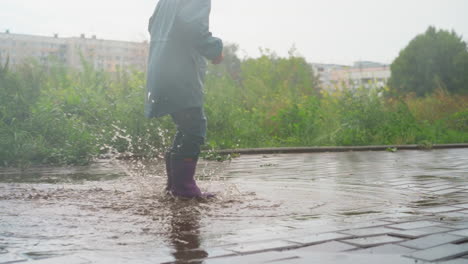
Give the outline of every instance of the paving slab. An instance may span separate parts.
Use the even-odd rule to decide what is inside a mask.
[[[429,235],[434,234],[452,231],[455,229],[447,228],[448,227],[431,226],[433,227],[428,227],[415,229],[403,230],[395,230],[390,233],[390,234],[403,237],[410,238],[418,238],[420,237]]]
[[[459,230],[451,232],[449,234],[461,236],[468,237],[468,229],[461,229],[463,230]]]
[[[399,244],[406,247],[408,247],[418,249],[425,249],[429,248],[448,243],[456,243],[464,240],[467,238],[460,236],[443,233],[439,233],[441,234],[436,234],[427,236],[412,240],[406,241],[402,243]]]
[[[233,247],[227,248],[225,249],[231,251],[241,254],[252,253],[264,251],[268,250],[285,249],[299,246],[299,244],[287,241],[279,240],[273,240],[271,241],[267,241],[267,242],[244,244]]]
[[[439,264],[468,264],[468,259],[453,259],[455,260],[441,261],[435,263]]]
[[[350,235],[337,233],[324,233],[322,234],[310,235],[306,236],[288,239],[287,240],[295,243],[304,244],[316,244],[338,239],[343,239],[351,237]]]
[[[384,227],[373,227],[375,228],[371,228],[357,229],[341,231],[341,233],[347,234],[350,235],[362,237],[380,235],[389,234],[395,231],[395,229],[388,228]]]
[[[431,216],[423,215],[416,215],[417,211],[415,210],[414,209],[414,213],[409,216],[405,216],[392,218],[387,218],[379,219],[388,222],[385,226],[388,227],[391,225],[404,223],[411,222],[422,221],[431,220]]]
[[[238,255],[234,252],[229,250],[227,250],[223,248],[212,248],[208,249],[204,249],[204,251],[208,254],[208,258],[221,257],[233,256]]]
[[[464,221],[459,221],[455,222],[449,222],[445,223],[440,227],[445,227],[458,230],[467,229],[468,229],[468,222]]]
[[[89,260],[81,257],[75,256],[65,256],[61,257],[51,258],[33,261],[27,263],[36,264],[88,264],[93,263]],[[99,263],[103,263],[105,262],[101,262]]]
[[[455,187],[455,186],[451,184],[447,184],[445,185],[429,188],[427,188],[427,190],[433,192],[449,189]]]
[[[312,263],[327,264],[390,264],[416,264],[415,260],[395,255],[386,255],[383,258],[382,255],[374,255],[364,254],[366,255],[343,253],[323,253],[307,252],[298,258],[277,262],[264,262],[267,263],[296,264]]]
[[[404,180],[402,178],[401,180],[397,180],[393,182],[389,183],[389,185],[400,187],[400,186],[413,185],[417,184],[417,182],[408,180]]]
[[[351,223],[343,225],[342,230],[345,229],[353,229],[366,228],[375,227],[387,225],[390,223],[388,221],[378,220],[369,220],[367,219],[366,221]]]
[[[17,254],[7,253],[2,253],[4,254],[0,254],[0,262],[1,264],[6,263],[17,263],[26,261],[29,259],[16,255]]]
[[[356,250],[352,251],[350,251],[350,253],[361,254],[368,254],[397,255],[401,255],[408,254],[415,251],[416,250],[412,249],[398,245],[394,244],[385,244],[387,245],[382,245],[380,246],[363,249]]]
[[[451,206],[440,206],[438,207],[434,207],[421,209],[418,211],[429,213],[439,213],[446,212],[461,211],[461,209],[457,207]]]
[[[460,189],[452,188],[450,189],[442,190],[433,192],[431,193],[438,195],[445,195],[454,193],[462,191]]]
[[[446,184],[446,183],[438,181],[434,181],[430,183],[425,184],[427,183],[422,184],[424,185],[424,187],[430,188],[434,187],[445,186]]]
[[[344,242],[360,247],[370,247],[391,243],[395,243],[399,242],[404,241],[404,239],[396,237],[385,235],[380,236],[366,237],[360,238],[343,240],[343,243]]]
[[[468,244],[458,245],[450,244],[443,245],[427,249],[414,252],[404,256],[410,257],[416,259],[427,261],[437,261],[448,260],[463,256],[468,253]]]
[[[412,214],[403,212],[396,212],[398,213],[394,213],[386,215],[382,218],[380,220],[392,222],[400,222],[405,218],[411,218],[416,217]]]
[[[293,251],[298,252],[296,251],[304,252],[340,252],[353,249],[356,249],[356,247],[351,245],[336,241],[330,241],[332,242],[328,242],[316,245],[300,248]]]
[[[393,228],[402,229],[406,229],[404,230],[410,229],[414,229],[427,227],[441,225],[441,223],[432,221],[413,221],[415,222],[401,223],[402,224],[389,225],[389,227]]]
[[[203,263],[218,264],[222,264],[227,263],[225,264],[240,263],[268,263],[274,261],[285,261],[289,259],[295,258],[299,258],[298,254],[294,252],[276,252],[268,252],[239,256],[223,258],[219,258],[209,259],[203,260]]]
[[[453,218],[468,218],[468,215],[464,214],[466,213],[458,212],[449,212],[445,213],[441,213],[440,215],[444,217]]]

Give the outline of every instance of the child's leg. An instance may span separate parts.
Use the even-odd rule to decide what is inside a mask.
[[[206,118],[204,114],[203,108],[191,108],[180,111],[171,115],[173,120],[177,127],[177,133],[175,137],[171,152],[182,158],[195,158],[199,157],[201,145],[203,145],[205,141],[206,133],[207,122]]]
[[[172,186],[171,193],[176,196],[188,198],[207,197],[211,197],[214,195],[208,194],[202,194],[196,183],[194,177],[195,173],[201,146],[205,141],[207,121],[203,112],[203,108],[191,108],[171,115],[177,127],[178,131],[172,150],[172,153],[170,161],[172,172]]]

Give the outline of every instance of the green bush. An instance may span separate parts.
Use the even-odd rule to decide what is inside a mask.
[[[435,143],[459,143],[468,142],[468,97],[437,91],[425,97],[400,96],[386,97],[387,89],[367,88],[329,92],[319,90],[318,79],[305,59],[291,53],[288,58],[280,58],[268,51],[261,58],[240,60],[235,54],[236,46],[227,48],[226,61],[219,67],[210,66],[206,80],[206,112],[209,122],[207,149],[301,146],[319,146],[392,144],[414,144],[431,145]],[[13,166],[27,166],[31,164],[85,164],[102,155],[130,155],[152,157],[161,153],[169,145],[174,127],[169,117],[147,120],[143,114],[145,75],[137,71],[111,74],[96,70],[86,63],[81,71],[66,68],[58,64],[45,67],[31,61],[14,71],[0,66],[0,165]]]

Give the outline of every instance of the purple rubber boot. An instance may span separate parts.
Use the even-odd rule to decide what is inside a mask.
[[[210,193],[202,193],[196,183],[194,177],[198,160],[197,158],[179,158],[172,155],[171,159],[172,177],[172,187],[171,192],[173,196],[184,198],[212,198],[215,196]]]
[[[167,184],[165,190],[166,193],[170,193],[170,192],[172,188],[172,176],[171,159],[171,154],[170,152],[166,152],[164,157],[165,159],[166,168],[167,178]]]

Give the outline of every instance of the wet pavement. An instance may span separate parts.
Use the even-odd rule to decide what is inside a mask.
[[[365,152],[259,155],[244,155],[229,162],[201,162],[197,173],[202,188],[218,193],[217,199],[209,201],[184,201],[165,196],[162,191],[164,187],[164,169],[161,161],[136,162],[101,161],[89,167],[71,168],[35,168],[24,171],[0,170],[0,263],[142,263],[416,263],[468,263],[468,148],[425,151]]]

